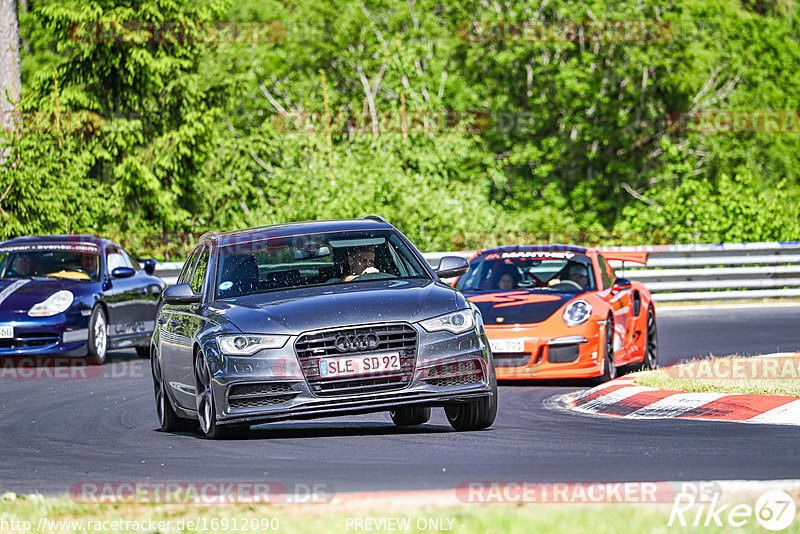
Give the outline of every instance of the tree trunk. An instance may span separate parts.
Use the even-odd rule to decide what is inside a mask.
[[[20,68],[20,47],[18,13],[18,5],[17,0],[0,0],[0,127],[7,129],[12,129],[15,123],[13,114],[19,99],[21,85]]]

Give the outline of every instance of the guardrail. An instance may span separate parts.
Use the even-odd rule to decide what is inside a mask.
[[[648,264],[643,267],[633,263],[611,262],[620,276],[643,282],[652,291],[657,302],[759,299],[800,297],[800,241],[786,242],[643,246],[637,247],[607,247],[600,250],[631,251],[648,251]],[[183,262],[158,263],[155,272],[169,284],[175,283]],[[443,256],[454,255],[467,258],[473,255],[474,251],[424,253],[424,258],[435,267]]]

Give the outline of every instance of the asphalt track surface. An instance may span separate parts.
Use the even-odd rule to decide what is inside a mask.
[[[607,481],[800,479],[800,463],[795,456],[800,427],[676,420],[624,420],[586,416],[547,408],[550,399],[586,387],[572,382],[500,386],[498,418],[490,430],[460,433],[451,430],[441,409],[435,409],[430,424],[410,429],[395,428],[385,413],[254,427],[248,439],[223,442],[206,440],[198,434],[167,434],[158,429],[148,364],[129,352],[116,353],[103,370],[104,376],[92,379],[0,379],[0,491],[57,495],[82,482],[197,482],[210,481],[277,482],[290,490],[317,484],[332,492],[453,488],[467,481]],[[661,365],[681,357],[800,350],[800,306],[763,307],[668,310],[659,313]]]

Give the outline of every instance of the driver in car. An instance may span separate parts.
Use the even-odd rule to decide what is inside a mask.
[[[348,250],[347,259],[347,267],[350,273],[341,280],[344,282],[348,282],[364,274],[375,273],[381,272],[374,267],[375,251],[373,247],[353,247]]]
[[[564,278],[566,280],[570,280],[578,284],[581,289],[588,289],[589,279],[587,267],[583,264],[579,263],[571,263],[567,266]]]
[[[97,266],[98,268],[97,256],[93,254],[81,254],[80,257],[81,265],[81,269],[88,275],[93,278],[97,275]]]
[[[34,260],[29,253],[21,253],[15,258],[12,266],[8,273],[8,275],[24,277],[32,276],[35,269]]]

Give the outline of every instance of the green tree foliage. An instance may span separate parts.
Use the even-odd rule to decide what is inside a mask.
[[[19,106],[53,125],[56,110],[87,110],[95,115],[79,131],[27,128],[18,139],[10,134],[0,179],[2,236],[53,231],[110,233],[133,243],[141,234],[224,230],[296,220],[382,214],[425,249],[469,248],[518,241],[565,241],[595,244],[697,241],[796,239],[800,188],[797,133],[714,133],[676,127],[674,116],[721,110],[800,111],[800,81],[793,71],[800,60],[798,11],[790,2],[722,0],[544,2],[424,0],[388,3],[373,0],[311,1],[95,0],[88,2],[44,0],[20,19],[28,49],[22,57],[23,99]],[[183,39],[85,39],[86,21],[144,21],[202,22],[219,20],[259,22],[260,38],[214,43]],[[521,21],[548,26],[557,34],[521,33]],[[630,33],[635,24],[607,25],[612,21],[645,21],[645,33]]]

